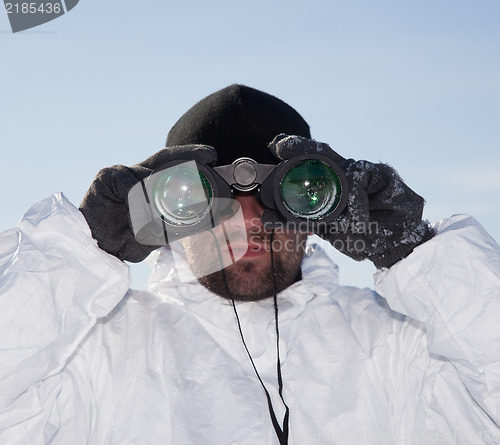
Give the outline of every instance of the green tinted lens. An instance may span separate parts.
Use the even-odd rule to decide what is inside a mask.
[[[339,202],[341,194],[341,184],[338,176],[334,169],[323,161],[311,159],[302,161],[294,165],[285,174],[281,182],[281,195],[284,206],[289,211],[296,217],[310,219],[318,219],[326,216],[336,208]]]
[[[152,190],[152,200],[157,212],[168,223],[181,226],[191,225],[197,223],[206,216],[210,209],[213,199],[213,192],[210,182],[204,174],[197,169],[194,162],[191,162],[174,166],[157,173]]]

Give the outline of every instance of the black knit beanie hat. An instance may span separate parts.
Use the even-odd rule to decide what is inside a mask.
[[[218,165],[226,165],[241,157],[249,157],[260,163],[276,164],[278,161],[272,156],[267,147],[276,135],[282,133],[310,138],[309,126],[303,118],[291,107],[276,97],[249,87],[235,84],[214,93],[201,100],[186,112],[171,129],[167,138],[166,147],[188,144],[202,144],[209,145],[215,148],[218,154]]]

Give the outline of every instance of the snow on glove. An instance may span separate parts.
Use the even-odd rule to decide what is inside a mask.
[[[122,260],[133,262],[139,262],[146,258],[150,252],[161,246],[154,246],[142,244],[136,241],[130,223],[127,199],[130,189],[137,183],[146,178],[158,168],[172,160],[184,159],[188,161],[194,160],[199,163],[209,165],[215,162],[217,157],[215,150],[211,147],[200,145],[187,145],[171,147],[161,150],[144,161],[130,167],[118,165],[102,169],[97,175],[86,194],[80,206],[80,210],[88,222],[93,238],[96,239],[100,248]]]
[[[346,208],[334,221],[328,224],[317,224],[312,226],[313,232],[331,243],[337,250],[358,261],[370,259],[377,268],[390,267],[398,261],[411,253],[415,247],[433,237],[434,233],[427,223],[421,220],[425,200],[409,188],[392,167],[384,164],[376,164],[366,161],[356,161],[344,158],[331,149],[327,144],[297,136],[282,135],[277,136],[269,145],[270,150],[278,159],[286,160],[302,154],[321,154],[329,157],[341,167],[346,176],[348,184],[348,198]],[[273,215],[263,215],[272,221]]]

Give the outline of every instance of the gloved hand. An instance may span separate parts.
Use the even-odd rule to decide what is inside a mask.
[[[327,144],[297,136],[282,135],[277,136],[269,145],[271,151],[279,160],[286,160],[301,154],[321,154],[329,157],[341,167],[346,176],[348,184],[348,198],[346,207],[336,220],[328,224],[312,225],[314,233],[331,243],[337,250],[358,261],[370,259],[377,268],[390,267],[398,261],[411,253],[415,247],[433,237],[434,232],[422,218],[424,199],[411,190],[392,167],[384,164],[376,164],[366,161],[356,161],[344,158],[331,149]]]
[[[100,248],[122,260],[133,262],[139,262],[146,258],[150,252],[161,246],[145,245],[137,242],[130,225],[129,210],[127,199],[130,189],[141,180],[146,178],[158,168],[170,161],[179,159],[194,160],[201,164],[210,165],[216,161],[217,155],[212,147],[200,145],[184,145],[161,150],[144,161],[131,167],[118,165],[102,169],[97,175],[86,194],[80,206],[80,210],[88,222],[93,238],[96,239]]]

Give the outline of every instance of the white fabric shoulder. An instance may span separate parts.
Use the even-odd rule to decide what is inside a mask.
[[[436,236],[415,249],[413,253],[390,268],[378,272],[375,277],[376,288],[387,300],[391,308],[424,323],[429,339],[430,353],[453,365],[468,394],[474,400],[452,402],[462,404],[462,410],[468,410],[471,421],[477,416],[475,428],[480,431],[495,427],[495,432],[500,438],[500,332],[498,328],[500,317],[500,247],[474,218],[460,214],[435,224]],[[450,391],[451,380],[447,379],[437,391],[443,399]],[[449,415],[456,413],[450,410]]]
[[[60,193],[37,203],[25,213],[16,229],[11,229],[0,236],[0,342],[0,412],[4,411],[7,417],[0,415],[0,429],[7,423],[22,421],[24,416],[34,416],[33,408],[39,405],[44,379],[59,373],[82,340],[94,326],[97,319],[109,313],[126,293],[130,283],[128,266],[100,249],[92,238],[89,228],[82,214]]]

